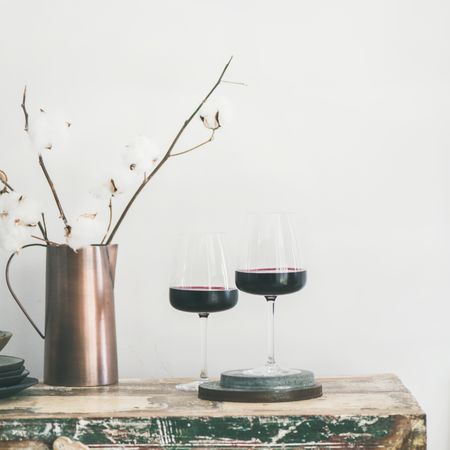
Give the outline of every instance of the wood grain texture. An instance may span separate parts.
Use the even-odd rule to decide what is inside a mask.
[[[175,391],[175,384],[181,380],[126,381],[117,386],[97,388],[59,388],[37,385],[20,396],[0,402],[0,442],[27,439],[50,445],[58,436],[67,436],[94,448],[117,448],[218,449],[299,448],[320,449],[357,448],[426,449],[425,415],[411,394],[394,375],[378,375],[369,377],[326,378],[319,380],[323,385],[324,397],[298,402],[262,404],[217,403],[198,400],[195,393]]]

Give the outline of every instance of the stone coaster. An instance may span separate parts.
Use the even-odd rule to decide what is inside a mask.
[[[268,374],[264,375],[255,374],[248,370],[234,370],[221,373],[220,386],[225,388],[251,390],[260,389],[301,389],[313,386],[315,385],[314,373],[306,370],[288,370],[286,374],[280,374],[272,375]]]
[[[322,385],[314,385],[307,387],[287,388],[269,388],[249,389],[227,388],[221,386],[220,382],[206,382],[199,385],[198,397],[202,400],[258,403],[279,402],[284,402],[311,399],[322,396]]]

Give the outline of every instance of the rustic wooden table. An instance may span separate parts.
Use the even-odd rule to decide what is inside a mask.
[[[395,375],[377,375],[369,377],[351,377],[325,378],[318,381],[323,384],[324,394],[322,398],[297,402],[264,404],[218,403],[199,400],[194,393],[175,391],[175,384],[181,380],[168,379],[145,381],[126,381],[117,386],[98,388],[60,388],[38,385],[13,398],[0,401],[0,449],[47,449],[60,436],[66,436],[94,448],[115,449],[230,449],[282,448],[291,449],[334,449],[357,448],[398,449],[426,449],[425,415],[411,394]]]

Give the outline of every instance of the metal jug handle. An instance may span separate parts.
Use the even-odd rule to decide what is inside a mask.
[[[32,319],[19,299],[13,290],[10,282],[9,275],[9,270],[12,260],[18,253],[13,253],[9,258],[6,265],[5,273],[6,283],[9,290],[11,294],[15,301],[22,311],[28,320],[37,332],[41,337],[43,339],[45,339],[45,335],[40,330],[36,324]],[[47,245],[41,244],[29,244],[22,247],[21,249],[24,249],[28,247],[38,246],[43,247],[47,247]]]

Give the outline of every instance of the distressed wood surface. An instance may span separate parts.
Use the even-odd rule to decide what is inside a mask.
[[[324,394],[321,398],[298,402],[261,404],[217,403],[198,400],[195,393],[175,391],[175,385],[180,379],[123,382],[116,386],[97,388],[60,388],[38,385],[13,398],[0,401],[0,448],[27,448],[14,446],[18,440],[34,440],[37,445],[51,445],[58,436],[66,436],[79,441],[93,448],[112,448],[143,449],[147,448],[190,449],[309,448],[327,449],[354,448],[425,449],[425,415],[413,397],[395,375],[377,375],[368,377],[351,377],[325,378],[318,381],[323,384]]]

